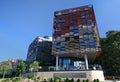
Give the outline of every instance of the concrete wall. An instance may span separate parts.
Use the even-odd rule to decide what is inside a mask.
[[[89,79],[89,81],[93,81],[95,79],[99,79],[100,81],[104,81],[104,77],[103,72],[102,70],[93,70],[91,71],[60,71],[46,72],[39,72],[35,73],[36,76],[40,76],[42,78],[47,78],[45,79],[56,77],[56,76],[64,78],[74,78],[74,80],[77,80],[79,77],[80,80],[84,80]],[[33,73],[25,73],[27,74],[23,74],[23,76],[34,75]]]

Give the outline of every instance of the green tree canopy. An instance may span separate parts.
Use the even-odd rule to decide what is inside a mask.
[[[31,63],[29,67],[31,71],[35,71],[33,72],[40,70],[38,69],[43,69],[41,68],[43,67],[39,66],[39,62],[38,61],[34,61],[32,64]]]
[[[21,73],[25,73],[26,69],[26,65],[27,66],[25,62],[22,61],[18,63],[17,68],[17,72],[21,74]]]
[[[102,54],[100,58],[99,60],[98,58],[98,63],[102,65],[104,70],[105,68],[107,70],[107,74],[111,75],[115,75],[120,74],[120,31],[109,31],[105,34],[107,34],[107,38],[101,38],[101,44],[102,50]]]
[[[9,61],[3,61],[5,62],[1,62],[0,65],[0,72],[3,76],[3,79],[7,73],[8,74],[9,74],[11,69],[12,69],[12,63]]]
[[[106,33],[107,38],[113,35],[114,35],[120,31],[111,30],[107,32]]]

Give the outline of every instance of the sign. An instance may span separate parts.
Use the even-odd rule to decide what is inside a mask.
[[[86,78],[86,73],[54,73],[54,75],[52,76],[56,77],[69,78]]]

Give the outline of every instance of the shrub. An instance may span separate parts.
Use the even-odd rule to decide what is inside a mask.
[[[16,77],[15,79],[16,81],[20,81],[22,79],[20,77]]]
[[[37,77],[38,80],[40,80],[40,77]]]
[[[83,82],[86,82],[84,79]]]
[[[30,75],[32,76],[27,76],[28,79],[33,79],[34,77],[34,75]]]
[[[15,77],[17,78],[11,78],[12,82],[18,82],[22,79],[19,77]]]
[[[44,82],[47,82],[46,78],[45,80],[44,78]]]
[[[73,77],[70,82],[74,82],[74,81]]]
[[[61,79],[61,77],[56,77],[55,76],[54,81],[55,82]]]
[[[98,78],[97,79],[96,78],[97,82],[100,82]]]
[[[14,78],[9,79],[12,80],[14,80]]]
[[[54,79],[54,82],[57,82],[57,79]]]
[[[60,77],[59,82],[62,82],[62,79]]]
[[[77,82],[80,82],[80,79],[77,79]]]
[[[53,78],[50,78],[49,82],[53,82]]]
[[[94,79],[94,81],[92,82],[100,82],[99,79]]]
[[[0,82],[10,82],[5,79]]]
[[[10,81],[10,78],[6,78],[7,81]]]
[[[19,82],[15,79],[13,79],[12,82]]]
[[[89,82],[88,78],[86,81],[87,82]]]
[[[35,77],[31,80],[34,80],[34,82],[38,82],[39,80]]]
[[[69,82],[69,79],[67,77],[64,82]]]
[[[97,80],[95,78],[93,82],[97,82]]]

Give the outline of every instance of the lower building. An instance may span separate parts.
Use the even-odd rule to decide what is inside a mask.
[[[43,68],[46,67],[55,65],[55,57],[51,55],[52,50],[51,52],[52,48],[52,42],[49,37],[36,37],[34,41],[30,44],[28,51],[27,57],[26,61],[29,66],[32,62],[37,61],[39,61],[41,67],[42,66]]]

